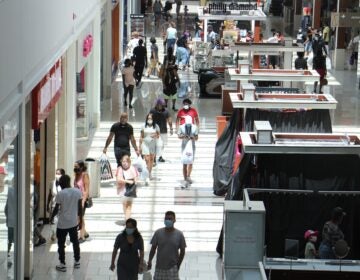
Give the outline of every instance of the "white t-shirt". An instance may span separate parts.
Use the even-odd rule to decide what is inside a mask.
[[[177,39],[177,30],[174,28],[170,26],[171,27],[167,28],[166,35],[167,33],[166,37],[167,35],[167,39]]]
[[[128,48],[128,50],[127,51],[129,56],[133,56],[132,55],[134,48],[138,46],[139,38],[132,38],[129,42],[127,46]]]
[[[65,188],[57,194],[56,199],[56,204],[60,204],[60,208],[58,216],[58,221],[57,228],[63,229],[67,229],[72,228],[78,225],[78,205],[79,201],[82,197],[82,194],[80,190],[76,188]]]

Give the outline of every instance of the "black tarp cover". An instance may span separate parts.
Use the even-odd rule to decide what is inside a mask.
[[[242,188],[258,188],[304,190],[327,191],[360,191],[360,160],[358,155],[345,155],[263,154],[256,156],[256,165],[254,165],[254,156],[246,153],[236,174],[240,183],[232,185],[231,194],[231,199],[236,200],[242,199]],[[322,231],[323,224],[330,219],[332,209],[337,206],[341,206],[347,213],[341,226],[351,250],[348,258],[360,259],[360,197],[356,195],[321,195],[316,193],[311,195],[299,194],[267,193],[251,194],[251,200],[264,200],[266,211],[266,233],[267,257],[284,257],[284,238],[298,239],[300,243],[300,254],[303,254],[305,243],[303,236],[306,230],[310,229]],[[318,244],[322,238],[320,233]]]
[[[226,194],[231,185],[235,150],[235,146],[237,142],[237,136],[239,132],[240,114],[240,109],[235,109],[228,123],[223,132],[216,143],[215,150],[215,154],[213,166],[213,191],[215,195],[222,196]]]

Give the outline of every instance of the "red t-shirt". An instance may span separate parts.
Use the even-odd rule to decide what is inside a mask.
[[[180,120],[180,125],[185,124],[185,116],[190,116],[192,119],[192,124],[195,124],[195,118],[199,117],[197,111],[193,108],[188,109],[190,110],[181,109],[178,111],[177,118],[181,119]]]

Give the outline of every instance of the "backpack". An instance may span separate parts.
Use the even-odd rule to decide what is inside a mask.
[[[156,13],[161,13],[162,9],[161,3],[159,2],[155,2],[153,8],[153,12]]]

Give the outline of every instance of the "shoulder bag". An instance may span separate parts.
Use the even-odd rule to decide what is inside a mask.
[[[137,197],[136,192],[136,183],[131,184],[127,183],[125,185],[125,191],[124,196],[129,197]],[[122,171],[124,180],[126,180],[124,175],[124,171],[123,173]]]

